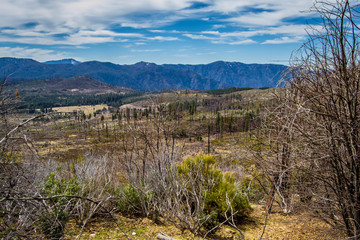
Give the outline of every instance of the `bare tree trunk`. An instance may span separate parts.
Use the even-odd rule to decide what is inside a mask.
[[[269,193],[268,196],[266,206],[266,213],[271,213],[271,211],[273,203],[275,197],[276,189],[276,185],[278,181],[278,175],[275,175],[272,180],[271,184],[271,188]]]

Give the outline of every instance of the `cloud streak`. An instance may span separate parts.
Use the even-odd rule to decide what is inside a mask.
[[[263,44],[280,44],[295,43],[301,41],[305,40],[304,39],[304,37],[299,36],[297,37],[292,37],[294,38],[288,37],[284,37],[272,39],[267,40],[262,43]]]
[[[34,59],[38,61],[45,61],[51,59],[61,59],[67,57],[67,55],[66,54],[61,52],[57,52],[53,50],[41,49],[37,48],[17,47],[11,48],[13,47],[0,47],[0,56],[3,57],[7,57],[26,58],[30,58]]]
[[[24,1],[2,0],[2,20],[0,24],[0,41],[4,42],[8,41],[33,44],[40,43],[45,45],[58,44],[78,45],[87,44],[95,44],[103,42],[121,42],[131,38],[144,38],[143,34],[126,32],[122,28],[127,27],[141,29],[145,29],[170,25],[177,21],[197,18],[211,23],[211,15],[215,13],[223,15],[221,21],[212,23],[212,29],[218,29],[225,28],[227,24],[232,24],[244,26],[267,27],[286,24],[287,19],[301,16],[300,10],[307,10],[311,5],[313,0],[293,1],[274,0],[270,3],[266,0],[199,0],[198,3],[203,3],[205,7],[193,8],[193,0],[139,0],[135,1],[115,0],[78,0],[46,1],[38,0]],[[178,40],[177,36],[147,36],[149,40],[171,41]],[[193,39],[201,39],[214,40],[206,35],[196,35],[189,32],[186,36]],[[257,29],[245,32],[246,37],[252,37],[248,34],[256,34],[262,31]],[[150,30],[149,33],[164,33],[164,30]],[[121,32],[115,32],[110,26],[118,26]]]
[[[118,59],[117,55],[130,56],[129,61],[137,60],[152,55],[153,58],[165,56],[164,52],[171,52],[175,49],[192,48],[191,54],[182,54],[192,61],[209,58],[200,58],[195,56],[207,56],[203,53],[209,50],[213,59],[227,57],[234,60],[239,56],[226,51],[235,49],[245,55],[251,47],[264,49],[271,45],[272,49],[283,44],[296,44],[304,40],[306,36],[305,27],[305,19],[314,15],[301,12],[310,8],[314,0],[293,1],[275,0],[164,0],[138,0],[134,1],[122,0],[69,0],[55,1],[33,0],[1,0],[2,14],[0,24],[0,46],[3,55],[7,52],[12,56],[25,57],[32,57],[45,60],[75,55],[90,59],[102,57],[108,60]],[[162,53],[156,54],[146,54],[146,52],[160,52],[160,48]],[[67,54],[62,52],[66,48]],[[144,44],[146,49],[141,50]]]

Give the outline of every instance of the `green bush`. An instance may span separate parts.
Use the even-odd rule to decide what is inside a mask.
[[[192,158],[187,158],[178,168],[180,179],[190,179],[192,174],[201,174],[202,177],[196,177],[195,181],[198,181],[194,184],[201,186],[205,199],[204,212],[209,218],[209,223],[211,222],[214,224],[204,224],[204,227],[213,227],[215,223],[223,220],[234,212],[234,218],[238,219],[246,215],[251,209],[247,197],[235,183],[235,180],[231,173],[224,173],[215,167],[215,159],[210,155],[199,155]],[[217,220],[214,216],[217,215]]]
[[[129,184],[124,187],[125,188],[120,189],[119,197],[120,195],[120,197],[118,201],[117,207],[120,212],[124,214],[145,216],[147,215],[146,211],[143,211],[148,207],[150,202],[150,198],[140,190],[136,189],[130,184]]]
[[[44,184],[43,190],[43,194],[47,196],[64,195],[75,195],[80,192],[81,187],[76,177],[68,180],[66,179],[57,177],[55,173],[50,173],[46,178]]]
[[[65,197],[57,197],[47,201],[49,206],[52,208],[43,213],[39,220],[39,227],[47,239],[63,239],[66,222],[70,219],[72,209],[74,205],[71,198],[63,196]],[[81,187],[76,177],[68,180],[63,178],[58,178],[54,173],[50,173],[46,178],[42,190],[42,195],[47,197],[51,197],[65,195],[79,195]]]
[[[266,194],[263,189],[258,180],[254,179],[252,181],[252,177],[247,177],[245,178],[244,178],[241,184],[241,189],[245,192],[247,192],[248,197],[251,202],[259,202],[265,198],[266,196]]]
[[[177,224],[179,228],[189,230],[195,234],[199,234],[203,228],[209,230],[214,228],[233,214],[234,219],[239,219],[245,216],[250,211],[250,207],[247,197],[240,189],[235,182],[235,178],[229,173],[224,173],[220,170],[216,168],[215,159],[209,155],[199,155],[192,158],[188,158],[180,164],[174,164],[163,165],[161,173],[157,165],[153,167],[144,180],[139,182],[135,181],[119,190],[118,210],[125,214],[136,216],[154,217],[161,216]]]
[[[218,212],[214,211],[209,212],[211,213],[205,213],[205,212],[201,214],[201,224],[205,229],[209,230],[214,228],[220,224],[219,220],[219,216]]]
[[[52,212],[47,214],[43,214],[40,218],[39,222],[39,226],[41,230],[47,239],[63,239],[64,235],[65,226],[70,217],[70,214],[60,209],[60,211],[58,212]]]

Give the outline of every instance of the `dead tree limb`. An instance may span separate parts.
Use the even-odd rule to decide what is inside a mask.
[[[42,114],[40,115],[35,116],[31,118],[30,118],[23,122],[18,125],[10,131],[0,140],[0,144],[1,144],[7,140],[12,134],[20,128],[27,124],[28,123],[33,120],[44,116],[48,115],[50,114]]]
[[[161,232],[157,235],[157,239],[166,240],[177,240],[174,238],[170,237],[165,234]]]

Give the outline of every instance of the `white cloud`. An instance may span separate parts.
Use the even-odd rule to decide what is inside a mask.
[[[251,39],[247,39],[236,41],[225,39],[220,39],[218,40],[213,40],[212,43],[217,44],[221,44],[238,45],[253,44],[257,43],[257,42]]]
[[[104,0],[100,1],[96,0],[74,0],[48,1],[44,4],[43,0],[18,1],[8,0],[2,0],[2,9],[5,10],[11,8],[5,18],[13,18],[13,16],[17,16],[19,20],[38,20],[41,22],[45,20],[54,23],[61,23],[72,28],[92,24],[106,23],[106,25],[110,23],[121,23],[125,20],[129,20],[128,22],[135,22],[130,15],[140,13],[163,12],[179,11],[180,10],[190,6],[192,4],[192,0],[184,0],[180,1],[176,0],[138,0],[134,1],[120,0]],[[151,15],[149,15],[148,20],[151,20]]]
[[[217,31],[204,31],[203,34],[183,34],[183,36],[185,36],[195,40],[211,40],[211,43],[218,44],[241,45],[258,43],[257,42],[253,40],[248,38],[244,38],[244,36],[240,34],[225,33],[225,34],[221,33]],[[207,36],[210,35],[212,36]]]
[[[257,43],[257,42],[251,39],[245,39],[245,40],[230,42],[228,44],[233,45],[237,45],[252,44]]]
[[[54,50],[49,50],[45,49],[16,47],[13,48],[9,47],[0,47],[0,56],[5,57],[27,58],[31,58],[41,62],[44,61],[55,59],[62,59],[68,57],[65,53],[53,51]]]
[[[136,28],[147,28],[152,27],[170,22],[179,17],[170,12],[175,12],[190,6],[193,0],[138,0],[134,1],[116,0],[70,0],[54,1],[32,0],[22,1],[4,0],[1,2],[2,14],[0,24],[0,41],[8,41],[21,43],[60,44],[81,44],[107,42],[117,41],[117,38],[136,37],[142,37],[129,33],[115,33],[107,29],[113,25]],[[69,35],[61,40],[51,39],[53,34]],[[162,17],[152,18],[151,12],[162,13]],[[149,17],[139,17],[135,14],[150,14]],[[170,39],[164,38],[165,41]]]
[[[309,10],[313,4],[313,0],[309,0],[295,1],[291,0],[287,1],[281,0],[271,0],[273,1],[265,0],[216,0],[209,10],[220,12],[227,14],[234,13],[239,16],[231,17],[225,20],[228,22],[243,24],[247,25],[266,26],[273,26],[284,22],[284,19],[300,17],[305,15],[302,11]],[[258,11],[251,11],[251,9],[255,9]]]
[[[245,31],[226,32],[212,31],[203,31],[201,32],[202,34],[215,35],[222,37],[250,37],[268,35],[273,35],[284,34],[294,36],[303,36],[307,34],[305,30],[307,27],[307,25],[303,25],[299,24],[300,25],[284,25],[276,27],[267,27],[260,29],[252,29]]]
[[[264,27],[260,29],[256,28],[245,31],[225,32],[215,31],[203,31],[196,35],[192,34],[188,34],[187,36],[193,39],[211,39],[213,43],[218,43],[234,45],[249,44],[253,44],[258,42],[250,38],[262,36],[270,37],[268,36],[278,36],[277,38],[273,39],[264,40],[263,44],[271,44],[294,43],[299,42],[305,40],[307,34],[305,29],[309,26],[300,24],[298,25],[283,25],[276,27]],[[318,28],[317,26],[313,26],[314,28]]]
[[[151,40],[166,41],[173,41],[180,40],[176,37],[168,37],[160,36],[157,36],[153,37],[149,37],[146,39]]]
[[[298,42],[304,40],[307,34],[305,30],[306,25],[283,25],[276,27],[264,27],[260,29],[252,29],[245,31],[226,32],[214,31],[203,31],[197,34],[192,34],[188,33],[182,35],[192,39],[203,40],[211,40],[212,43],[221,44],[239,45],[246,44],[254,44],[258,42],[250,38],[261,36],[279,36],[278,38],[264,41],[263,44],[270,44],[293,43]]]
[[[296,37],[292,38],[288,37],[282,37],[280,38],[270,39],[265,41],[265,42],[261,43],[264,44],[277,44],[294,43],[299,42],[304,40],[304,38],[302,37]]]
[[[149,30],[150,32],[155,33],[163,33],[166,31],[162,30]]]
[[[140,29],[151,28],[147,33],[164,33],[168,31],[154,29],[165,25],[169,25],[176,21],[184,19],[200,19],[212,23],[212,15],[218,13],[222,14],[222,20],[217,21],[212,27],[213,30],[226,28],[229,24],[249,28],[245,31],[222,33],[217,31],[205,32],[198,34],[181,32],[176,30],[172,31],[173,34],[181,34],[192,39],[202,39],[216,41],[214,34],[222,40],[240,43],[246,41],[253,36],[266,35],[287,34],[291,36],[298,36],[304,34],[303,25],[289,25],[287,20],[306,15],[300,11],[309,9],[313,5],[313,0],[294,1],[272,0],[200,0],[196,1],[208,4],[208,6],[201,8],[188,8],[193,5],[194,0],[138,0],[134,1],[120,0],[64,0],[58,1],[28,0],[24,1],[2,0],[1,4],[2,12],[0,24],[0,42],[7,42],[48,45],[79,45],[109,42],[125,42],[129,39],[136,38],[147,40],[170,41],[180,40],[175,36],[145,36],[141,34],[113,31],[114,26],[135,28]]]
[[[162,49],[132,49],[131,52],[157,52],[164,51]]]
[[[145,37],[141,34],[135,33],[120,33],[108,30],[103,29],[93,30],[80,30],[71,34],[63,34],[55,32],[51,33],[24,31],[20,29],[5,29],[0,32],[0,41],[5,42],[27,43],[30,44],[54,45],[58,44],[71,45],[76,45],[89,44],[109,42],[127,42],[129,38],[141,38]],[[58,34],[63,36],[57,36]]]
[[[143,35],[142,34],[134,33],[119,33],[107,30],[99,29],[101,30],[81,30],[77,33],[80,35],[87,36],[100,36],[117,37],[143,37]]]
[[[212,40],[216,39],[217,38],[207,36],[200,34],[194,34],[186,33],[188,34],[184,34],[182,35],[192,39],[201,40],[201,39]]]
[[[19,25],[30,22],[37,22],[49,26],[54,26],[63,25],[72,28],[76,28],[86,26],[91,26],[91,24],[106,24],[120,22],[125,19],[131,14],[140,12],[163,11],[176,11],[187,7],[191,5],[192,0],[185,0],[181,1],[175,0],[138,0],[134,1],[120,0],[70,0],[54,1],[32,0],[23,1],[3,0],[1,4],[2,6],[2,19],[0,26]]]
[[[99,29],[101,30],[81,30],[78,32],[71,35],[63,40],[58,41],[56,40],[53,41],[58,42],[64,44],[76,45],[87,44],[101,43],[108,42],[126,42],[129,40],[126,38],[142,38],[143,36],[142,34],[132,33],[119,33],[107,30],[103,30]]]
[[[214,29],[224,28],[227,26],[223,24],[215,24],[211,27]]]

